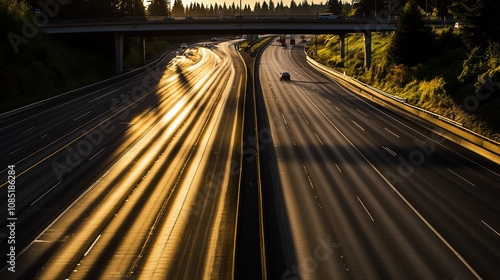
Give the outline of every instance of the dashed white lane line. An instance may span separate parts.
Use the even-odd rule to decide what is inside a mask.
[[[358,109],[356,109],[357,111],[363,115],[363,116],[368,117],[367,115],[360,110]]]
[[[21,132],[21,134],[25,133],[35,128],[36,127],[32,127],[30,128],[29,128]]]
[[[92,111],[87,111],[89,112],[85,113],[74,119],[72,120],[75,121],[85,116],[86,115],[90,114]]]
[[[374,221],[374,220],[372,216],[361,200],[358,196],[357,199],[358,199],[360,203],[363,207],[369,216],[373,223]]]
[[[385,150],[393,156],[396,157],[397,155],[397,153],[396,153],[389,148],[384,146],[382,146]]]
[[[401,137],[387,128],[384,127],[384,129],[393,135],[398,138],[399,138]]]
[[[58,183],[53,186],[53,187],[48,190],[37,199],[29,205],[31,206],[35,204],[37,202],[42,198],[53,189],[61,183],[59,181]]]
[[[100,234],[92,244],[89,249],[85,252],[84,256],[88,256],[87,255],[91,250],[100,238],[101,236]]]
[[[455,175],[463,180],[469,184],[473,186],[475,186],[475,184],[474,184],[463,177],[455,172],[448,168],[447,170],[454,174]]]
[[[106,148],[102,148],[101,150],[96,153],[90,158],[87,160],[90,161],[91,160],[105,149]]]
[[[88,101],[88,103],[90,103],[94,101],[102,98],[110,94],[119,90],[120,89],[122,88],[117,88],[119,89],[116,89],[105,94],[99,96]]]
[[[359,124],[354,121],[352,121],[354,124],[358,126],[361,130],[365,131],[365,129],[359,125]]]

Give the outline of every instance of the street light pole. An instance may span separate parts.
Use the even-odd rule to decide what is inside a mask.
[[[133,18],[134,24],[135,26],[136,17],[135,4],[136,0],[133,0]]]

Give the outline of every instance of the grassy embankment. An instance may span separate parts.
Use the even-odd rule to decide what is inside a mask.
[[[348,59],[341,61],[340,56],[339,37],[334,35],[322,35],[311,41],[305,49],[310,53],[317,49],[317,54],[312,57],[331,68],[342,72],[370,85],[392,94],[406,98],[408,103],[441,115],[460,123],[465,127],[496,141],[500,141],[500,98],[491,97],[481,102],[478,108],[472,106],[476,100],[474,94],[476,89],[473,83],[462,83],[458,79],[463,69],[463,63],[467,57],[465,47],[456,31],[450,28],[435,30],[437,36],[435,55],[424,62],[414,67],[397,66],[391,65],[387,58],[388,49],[392,34],[374,33],[372,39],[372,66],[370,71],[364,72],[363,36],[359,34],[350,34],[346,42]]]

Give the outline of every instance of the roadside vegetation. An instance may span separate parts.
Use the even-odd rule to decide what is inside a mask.
[[[90,84],[112,77],[114,73],[114,43],[112,35],[105,35],[98,37],[91,37],[80,35],[51,37],[39,32],[26,43],[19,44],[17,53],[13,46],[7,34],[12,33],[22,34],[23,19],[33,19],[32,9],[30,5],[23,1],[0,0],[0,113],[4,112]],[[186,39],[179,37],[155,37],[146,39],[146,60],[153,58],[171,45]],[[125,38],[124,69],[136,68],[141,65],[139,53],[140,48],[138,38]]]
[[[465,27],[457,29],[453,27],[430,27],[423,25],[424,12],[413,0],[407,4],[398,18],[397,31],[393,33],[372,33],[372,67],[366,72],[364,68],[363,34],[350,34],[346,39],[346,59],[340,59],[339,35],[319,35],[309,43],[306,50],[311,57],[328,66],[389,93],[406,98],[408,103],[436,113],[460,123],[465,127],[496,141],[500,141],[500,63],[499,16],[489,17],[489,22],[481,18],[500,10],[500,1],[492,0],[478,0],[476,5],[464,0],[456,2],[450,9]]]

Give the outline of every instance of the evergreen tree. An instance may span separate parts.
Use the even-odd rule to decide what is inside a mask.
[[[145,16],[145,9],[143,1],[139,0],[118,0],[120,1],[115,1],[116,4],[117,14],[122,17],[132,17],[134,14],[135,11],[135,16],[140,17],[141,17]]]
[[[152,0],[151,4],[148,7],[148,9],[149,15],[156,16],[167,16],[168,14],[168,9],[167,4],[165,0]]]
[[[373,0],[359,0],[358,2],[354,3],[354,8],[353,6],[354,11],[354,15],[359,16],[370,16],[370,15],[374,16],[375,14],[375,1]],[[379,8],[382,1],[383,0],[377,0],[377,11]]]
[[[327,8],[326,12],[331,13],[335,15],[341,15],[343,11],[342,4],[338,1],[340,0],[328,0],[327,4]]]
[[[431,28],[425,25],[421,10],[414,0],[410,0],[405,6],[402,12],[399,16],[396,25],[396,30],[391,40],[388,53],[390,60],[396,64],[403,64],[410,67],[422,62],[430,55],[433,49],[434,41],[434,35]]]
[[[261,10],[262,14],[269,14],[269,7],[266,1],[264,0],[263,4],[262,5]]]
[[[273,1],[274,0],[270,0],[269,3],[269,10],[271,14],[274,14],[275,9],[275,5]]]
[[[291,0],[290,7],[290,13],[292,14],[296,14],[298,11],[298,7],[295,1],[296,0]]]
[[[496,0],[459,0],[449,8],[462,25],[460,32],[464,38],[466,44],[471,48],[476,46],[480,47],[484,47],[491,42],[500,42],[500,18],[499,14],[500,8],[500,1]]]
[[[175,0],[172,9],[172,16],[183,16],[185,15],[185,11],[184,6],[182,2],[182,0]]]

